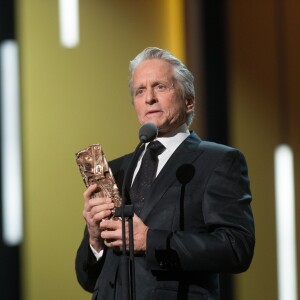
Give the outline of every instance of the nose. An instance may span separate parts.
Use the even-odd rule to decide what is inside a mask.
[[[152,104],[156,103],[157,102],[157,98],[155,92],[153,88],[148,88],[146,94],[146,103],[151,105]]]

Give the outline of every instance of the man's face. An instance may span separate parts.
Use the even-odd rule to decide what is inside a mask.
[[[194,106],[194,101],[186,99],[187,100],[182,99],[179,88],[174,78],[172,65],[160,59],[152,59],[144,61],[138,65],[133,74],[133,104],[140,124],[150,122],[156,125],[159,130],[159,136],[163,136],[184,123],[186,119],[187,113],[191,112]]]

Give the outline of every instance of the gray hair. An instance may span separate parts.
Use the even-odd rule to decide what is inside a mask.
[[[173,66],[174,73],[174,77],[176,80],[179,86],[181,94],[183,100],[186,99],[190,99],[195,100],[194,78],[192,74],[188,69],[181,61],[168,51],[155,47],[148,47],[136,56],[129,64],[130,78],[129,83],[130,93],[133,100],[133,73],[140,63],[146,60],[153,59],[159,59],[163,60],[167,62]],[[186,122],[188,126],[192,123],[192,121],[194,114],[193,110],[187,117]]]

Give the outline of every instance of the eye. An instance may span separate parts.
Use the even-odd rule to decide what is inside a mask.
[[[136,88],[135,95],[135,96],[139,96],[144,94],[145,90],[145,88],[138,88],[137,90]]]
[[[162,92],[166,90],[167,88],[166,84],[160,83],[156,85],[155,88],[156,90]]]

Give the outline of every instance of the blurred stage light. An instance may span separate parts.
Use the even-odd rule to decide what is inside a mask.
[[[291,148],[287,145],[281,144],[275,150],[275,183],[276,205],[277,248],[278,288],[279,300],[297,300],[297,270],[296,247],[295,207],[294,181],[293,158],[293,154]]]
[[[1,139],[1,156],[2,168],[1,172],[2,184],[2,204],[3,238],[5,243],[10,246],[18,245],[22,241],[23,229],[22,198],[22,178],[21,155],[20,111],[19,90],[19,77],[18,46],[16,41],[12,40],[6,40],[0,43],[0,51],[1,105]]]
[[[76,47],[79,43],[79,0],[59,0],[59,19],[60,37],[60,41],[63,46],[67,48],[71,48]]]

